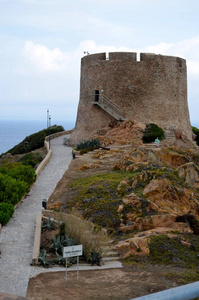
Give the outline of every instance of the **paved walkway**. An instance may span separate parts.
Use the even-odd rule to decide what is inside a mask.
[[[2,252],[0,262],[0,292],[4,292],[21,296],[26,296],[26,294],[29,278],[33,268],[30,266],[33,248],[34,232],[35,228],[34,228],[37,215],[42,212],[42,199],[48,199],[55,187],[57,183],[61,178],[66,170],[72,158],[71,148],[63,146],[63,136],[62,136],[55,139],[51,140],[52,158],[42,172],[28,195],[23,202],[15,211],[14,215],[6,226],[4,226],[0,234],[0,251]]]
[[[4,226],[0,234],[0,251],[2,252],[0,262],[0,292],[10,294],[26,297],[29,278],[43,272],[66,270],[63,268],[57,267],[55,268],[47,269],[36,267],[31,267],[33,245],[34,237],[35,223],[37,215],[42,212],[42,199],[48,199],[55,187],[57,183],[62,177],[72,159],[71,148],[63,146],[63,136],[51,140],[52,158],[42,172],[28,195],[23,202],[15,211],[14,215],[6,226]],[[101,267],[95,267],[95,269],[114,268],[120,267],[122,266],[120,262],[110,262]],[[81,266],[79,270],[84,270],[93,269],[93,267],[87,266]],[[77,266],[73,266],[68,269],[68,271],[75,270]]]

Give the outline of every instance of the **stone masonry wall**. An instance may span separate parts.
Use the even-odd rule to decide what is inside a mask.
[[[145,124],[150,123],[155,123],[164,129],[170,130],[179,129],[191,141],[192,135],[187,99],[187,80],[186,61],[182,58],[144,53],[140,54],[140,61],[136,60],[137,53],[119,52],[109,53],[108,59],[105,53],[94,54],[83,57],[81,63],[80,96],[75,130],[71,137],[72,142],[76,143],[88,138],[92,131],[107,125],[108,121],[116,120],[96,105],[92,104],[95,90],[98,90],[115,103],[125,110],[127,119],[134,119]]]

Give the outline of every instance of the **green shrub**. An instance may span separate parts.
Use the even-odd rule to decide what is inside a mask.
[[[80,155],[82,155],[87,153],[91,150],[87,149],[81,149],[79,152]]]
[[[0,224],[5,225],[9,221],[12,216],[14,212],[14,206],[12,204],[8,203],[0,203]]]
[[[143,132],[143,136],[142,138],[144,143],[149,143],[154,142],[156,138],[159,138],[161,140],[165,138],[164,131],[164,130],[155,124],[151,123],[151,124],[146,125],[146,127],[144,131],[141,132]]]
[[[30,166],[26,166],[21,164],[22,163],[10,163],[6,164],[2,167],[0,167],[0,173],[4,174],[16,179],[18,181],[23,181],[27,183],[29,188],[34,182],[35,182],[36,178],[35,170]]]
[[[26,143],[27,141],[27,152],[29,152],[35,150],[44,146],[44,143],[46,135],[45,130],[41,131],[40,131],[27,137],[20,143],[11,149],[7,151],[13,155],[19,154],[23,154],[26,153],[25,141]]]
[[[195,135],[196,135],[196,139],[195,140],[197,145],[199,145],[199,129],[195,127],[192,126],[192,130]]]
[[[9,163],[4,165],[4,166],[0,168],[0,202],[13,203],[11,204],[16,205],[21,199],[29,190],[30,187],[34,182],[36,178],[34,169],[33,169],[29,166],[25,166],[21,164],[13,163]]]
[[[0,202],[13,203],[11,204],[16,205],[21,199],[27,190],[27,183],[23,181],[16,180],[16,179],[11,177],[7,175],[4,175],[0,173]]]
[[[90,151],[95,150],[93,149],[98,149],[100,146],[100,140],[98,139],[91,139],[93,140],[89,140],[79,143],[76,148],[78,152],[79,151],[81,150],[88,149]]]
[[[19,161],[20,162],[22,162],[25,166],[26,164],[34,168],[43,160],[43,158],[40,153],[36,153],[30,152],[32,153],[28,153],[28,154],[23,156]]]

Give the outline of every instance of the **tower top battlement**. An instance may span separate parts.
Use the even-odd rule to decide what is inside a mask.
[[[140,60],[137,59],[138,56],[136,52],[112,52],[108,53],[104,52],[104,53],[91,54],[87,55],[82,58],[82,61],[85,61],[86,63],[90,62],[94,63],[96,60],[96,62],[103,61],[109,61],[120,60],[121,62],[124,60],[130,60],[133,62],[146,62],[152,60],[163,61],[168,63],[173,62],[178,62],[180,61],[186,64],[186,60],[178,57],[172,56],[159,55],[152,53],[140,53]]]

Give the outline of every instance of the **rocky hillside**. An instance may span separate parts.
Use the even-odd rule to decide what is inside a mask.
[[[149,244],[153,236],[165,234],[170,238],[176,238],[180,236],[181,245],[187,249],[191,247],[191,243],[186,234],[199,234],[199,147],[194,143],[184,140],[180,132],[176,132],[174,136],[161,141],[159,147],[153,144],[143,144],[142,139],[144,125],[132,120],[118,125],[111,124],[97,132],[92,132],[92,137],[99,137],[102,144],[107,149],[99,149],[83,155],[77,155],[60,181],[48,202],[48,208],[69,212],[70,208],[80,210],[84,218],[90,219],[97,226],[105,227],[108,233],[115,237],[114,248],[118,250],[122,258],[132,255],[142,256],[149,254],[150,250]]]

